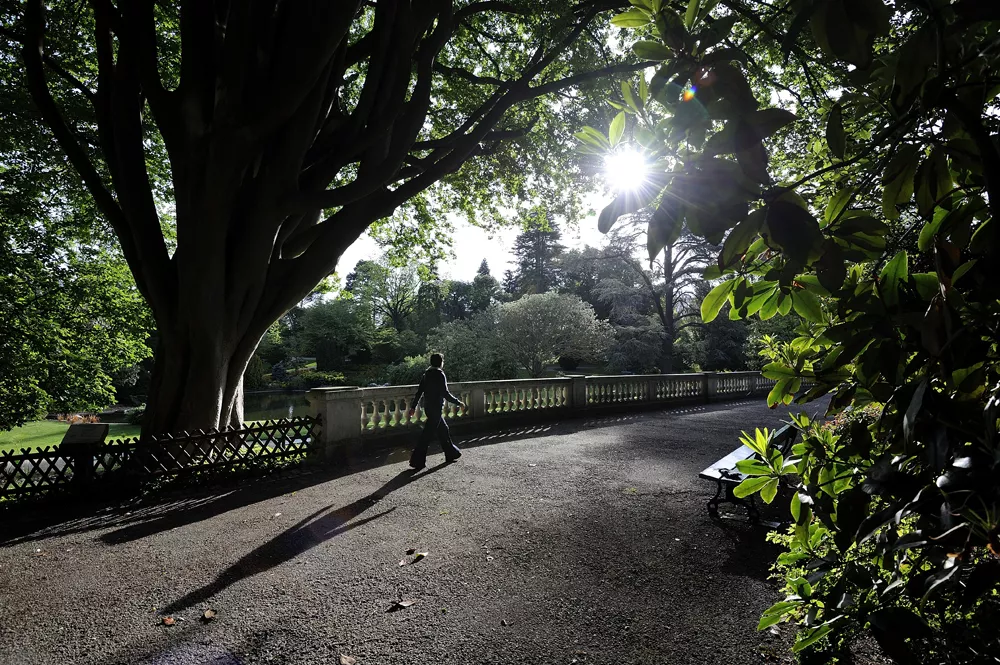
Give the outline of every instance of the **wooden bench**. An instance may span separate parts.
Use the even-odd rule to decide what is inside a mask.
[[[755,454],[749,447],[741,446],[699,473],[699,478],[717,482],[717,491],[707,505],[710,517],[714,519],[719,519],[718,507],[720,503],[730,503],[740,505],[747,510],[749,521],[755,524],[759,522],[759,515],[753,495],[743,499],[736,497],[732,492],[746,477],[737,470],[736,465],[739,461],[751,458]],[[772,441],[783,455],[787,455],[799,431],[789,424],[776,431]]]

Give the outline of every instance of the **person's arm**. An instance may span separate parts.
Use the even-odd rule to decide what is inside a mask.
[[[426,374],[421,378],[416,394],[411,402],[409,413],[410,418],[414,415],[416,407],[425,390],[425,386]]]
[[[464,407],[466,405],[462,401],[449,392],[447,382],[446,375],[442,372],[443,393],[446,400],[456,405]]]

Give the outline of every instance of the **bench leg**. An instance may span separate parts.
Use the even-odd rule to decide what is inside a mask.
[[[726,490],[726,497],[725,501],[742,506],[746,510],[748,515],[748,519],[751,524],[757,524],[759,521],[759,512],[755,504],[754,497],[750,496],[748,500],[736,497],[733,493],[736,485],[727,485]]]
[[[711,519],[719,519],[718,508],[719,503],[724,491],[723,483],[722,480],[717,480],[717,490],[714,496],[708,502],[707,507]]]

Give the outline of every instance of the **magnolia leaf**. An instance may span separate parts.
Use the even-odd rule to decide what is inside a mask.
[[[684,25],[689,30],[692,28],[697,17],[700,5],[700,0],[690,0],[684,18]]]
[[[715,319],[735,287],[736,287],[738,280],[733,279],[722,283],[713,288],[706,296],[701,305],[701,314],[704,322],[707,323]]]
[[[650,15],[645,11],[635,7],[626,11],[611,18],[611,23],[619,27],[626,28],[642,27],[651,22]]]
[[[755,476],[743,480],[738,486],[733,489],[733,495],[738,498],[744,498],[753,494],[759,491],[772,480],[777,480],[766,476]]]
[[[667,47],[658,42],[642,40],[635,43],[632,47],[633,52],[640,58],[647,60],[651,60],[664,61],[672,58],[673,54]]]
[[[817,222],[809,212],[794,204],[782,201],[777,201],[768,206],[765,229],[761,233],[767,238],[769,246],[779,249],[795,262],[802,264],[806,264],[819,255],[822,245],[823,237]]]
[[[879,277],[882,299],[887,305],[892,306],[898,303],[899,284],[907,280],[908,270],[908,256],[906,251],[902,250],[895,255],[886,265],[882,270]]]
[[[609,138],[612,148],[618,145],[624,132],[625,124],[625,114],[623,110],[617,114],[611,123],[609,131]]]
[[[808,321],[816,323],[823,323],[825,320],[821,304],[819,298],[815,295],[805,290],[793,290],[791,294],[792,305],[798,314]]]
[[[726,238],[724,245],[719,257],[719,266],[723,269],[731,265],[746,252],[752,242],[757,235],[765,220],[766,210],[758,209],[736,225]]]
[[[798,119],[797,116],[793,113],[784,109],[776,108],[769,108],[759,110],[746,118],[746,122],[754,131],[758,140],[767,139],[784,127]]]
[[[777,493],[779,482],[779,478],[770,478],[769,482],[764,485],[760,490],[760,494],[763,501],[768,504],[772,503]]]

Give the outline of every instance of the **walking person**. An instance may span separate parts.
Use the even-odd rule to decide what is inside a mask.
[[[423,396],[423,408],[426,418],[423,430],[411,456],[410,466],[418,470],[425,467],[428,446],[432,438],[437,437],[444,453],[447,462],[452,462],[461,457],[461,452],[452,441],[449,428],[442,414],[445,399],[446,400],[465,409],[466,404],[449,392],[443,367],[444,359],[441,353],[433,353],[430,357],[430,366],[424,373],[408,413],[411,420],[414,416],[416,407]]]

